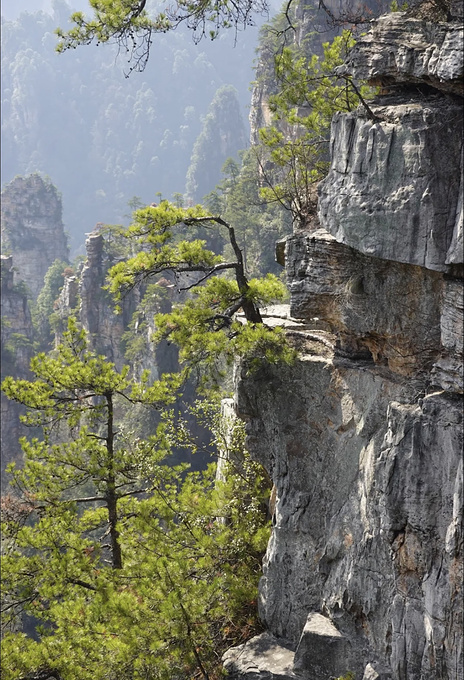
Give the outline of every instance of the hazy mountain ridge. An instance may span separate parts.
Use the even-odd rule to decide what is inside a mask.
[[[52,16],[43,12],[21,14],[16,22],[2,21],[2,143],[2,179],[5,184],[15,176],[38,172],[50,176],[63,193],[64,223],[70,234],[73,252],[83,243],[84,235],[96,222],[122,223],[129,211],[127,203],[134,196],[139,196],[146,203],[184,191],[194,143],[200,133],[210,103],[221,86],[235,86],[242,118],[246,120],[249,97],[248,86],[253,77],[252,66],[257,30],[252,28],[241,33],[235,46],[233,34],[226,34],[216,41],[206,41],[197,46],[183,29],[166,36],[160,34],[153,46],[150,62],[144,74],[134,73],[128,80],[124,76],[125,58],[112,49],[91,47],[59,56],[54,50],[56,39],[53,32],[58,25],[64,26],[72,10],[64,1],[56,0]],[[236,136],[236,114],[231,124],[227,155],[234,155],[244,144],[243,134]],[[219,172],[209,191],[221,179]]]

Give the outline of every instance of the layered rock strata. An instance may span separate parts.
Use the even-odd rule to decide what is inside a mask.
[[[399,13],[381,18],[354,51],[344,71],[391,88],[371,103],[372,119],[364,109],[336,116],[332,128],[330,172],[320,187],[319,221],[295,232],[277,252],[285,260],[291,296],[290,316],[300,320],[287,333],[300,354],[292,367],[264,366],[255,374],[242,365],[237,379],[236,410],[245,421],[251,454],[267,468],[275,487],[276,507],[260,587],[260,614],[268,629],[264,658],[249,657],[250,646],[229,653],[225,664],[231,677],[256,680],[275,677],[325,680],[352,672],[358,680],[463,680],[463,599],[462,364],[463,320],[461,155],[462,137],[462,70],[458,69],[459,24],[430,24]],[[283,671],[272,671],[272,649],[294,655]]]

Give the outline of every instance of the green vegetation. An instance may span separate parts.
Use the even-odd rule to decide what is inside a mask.
[[[264,511],[267,489],[260,472],[243,453],[243,429],[238,423],[226,439],[216,406],[205,407],[216,446],[238,466],[228,471],[225,482],[216,481],[214,464],[204,472],[190,473],[187,465],[171,466],[166,459],[173,445],[196,448],[195,439],[181,422],[174,427],[170,412],[155,434],[142,441],[125,426],[125,413],[137,403],[149,409],[171,400],[177,376],[164,376],[164,380],[149,387],[146,376],[137,384],[128,377],[128,367],[118,372],[106,359],[91,352],[84,332],[71,320],[63,342],[55,352],[37,355],[31,362],[33,381],[6,379],[2,386],[7,396],[27,406],[26,423],[43,428],[43,439],[22,440],[24,468],[14,471],[14,485],[19,495],[4,498],[2,503],[4,550],[2,563],[3,627],[13,627],[3,638],[2,678],[13,680],[44,667],[58,671],[65,680],[205,677],[220,678],[220,655],[229,645],[240,643],[257,630],[255,599],[261,558],[270,533]],[[40,622],[38,642],[13,629],[24,612]]]
[[[211,103],[203,124],[203,128],[194,145],[190,164],[186,177],[186,190],[187,200],[198,201],[214,187],[218,180],[224,160],[229,156],[235,154],[236,150],[246,147],[246,135],[235,88],[231,86],[222,86],[216,93]]]
[[[328,149],[332,116],[338,111],[351,111],[372,94],[372,90],[363,86],[358,87],[349,79],[340,78],[335,69],[342,64],[348,51],[356,42],[349,31],[343,31],[342,35],[334,38],[332,43],[324,43],[322,58],[314,54],[309,58],[303,55],[299,48],[286,47],[275,57],[275,71],[280,87],[279,93],[271,95],[269,103],[273,116],[273,125],[260,130],[262,145],[257,152],[261,173],[267,186],[262,188],[262,196],[270,201],[276,201],[291,212],[294,222],[304,224],[307,219],[316,212],[317,197],[316,185],[327,174],[329,163]]]
[[[260,171],[255,149],[251,148],[241,154],[241,165],[231,158],[227,159],[222,169],[224,180],[211,192],[205,198],[205,204],[211,214],[220,214],[234,228],[237,241],[242,252],[245,269],[248,275],[252,277],[264,276],[269,273],[282,277],[282,267],[275,261],[275,242],[290,233],[292,228],[291,215],[277,202],[269,202],[261,196],[259,182]],[[223,243],[225,258],[231,254],[230,245]]]
[[[31,293],[27,286],[27,285],[24,280],[20,279],[13,285],[13,291],[18,294],[21,295],[26,298],[30,298]]]
[[[293,354],[288,348],[280,331],[268,329],[262,322],[260,307],[283,298],[286,293],[285,286],[271,273],[260,279],[248,279],[241,250],[237,242],[234,228],[219,216],[210,215],[202,206],[183,209],[163,200],[159,206],[151,206],[134,212],[134,222],[126,232],[126,238],[133,242],[136,255],[115,265],[109,272],[109,288],[118,300],[129,290],[156,276],[170,274],[179,292],[189,292],[189,297],[169,313],[155,315],[156,339],[168,338],[180,348],[180,360],[185,364],[184,376],[199,367],[203,386],[213,387],[219,383],[224,368],[241,356],[253,357],[255,361],[291,361]],[[227,259],[206,248],[206,242],[200,239],[184,240],[185,229],[199,227],[210,229],[222,229],[228,240],[234,257]],[[240,322],[234,315],[241,309],[247,323]],[[230,278],[224,277],[224,273],[231,274]]]
[[[151,19],[145,9],[146,0],[141,0],[137,5],[131,0],[91,0],[90,4],[94,12],[93,18],[87,19],[82,12],[74,13],[71,17],[74,27],[67,31],[58,28],[56,32],[60,39],[57,50],[61,52],[94,42],[98,45],[102,43],[116,43],[124,51],[131,66],[129,71],[143,71],[149,59],[151,45],[156,34],[169,32],[184,23],[193,34],[194,41],[199,42],[205,35],[212,39],[217,37],[221,29],[233,27],[237,30],[252,25],[254,14],[268,12],[268,4],[266,0],[240,0],[231,4],[225,0],[215,1],[183,0],[167,7]]]
[[[2,580],[4,623],[2,677],[13,680],[43,668],[59,671],[64,680],[158,680],[221,677],[221,655],[226,648],[243,642],[259,630],[256,609],[257,584],[269,531],[265,508],[268,491],[264,477],[245,452],[243,425],[229,423],[226,437],[218,406],[220,388],[232,363],[243,356],[250,371],[264,363],[291,362],[294,356],[281,329],[270,329],[263,323],[262,308],[287,296],[273,260],[274,240],[288,232],[292,222],[305,223],[315,211],[314,187],[327,171],[328,130],[333,112],[356,107],[368,92],[336,77],[335,70],[354,41],[347,31],[309,59],[299,48],[282,47],[275,64],[280,89],[269,98],[274,123],[261,132],[261,147],[243,153],[235,161],[233,145],[223,142],[232,128],[236,137],[239,116],[232,88],[219,89],[193,152],[187,186],[192,197],[208,191],[223,161],[224,145],[229,157],[222,166],[223,181],[205,197],[205,206],[184,206],[183,196],[176,192],[173,203],[162,199],[162,191],[152,192],[158,203],[147,207],[132,193],[133,223],[127,228],[97,225],[104,238],[105,261],[109,269],[105,296],[113,295],[120,307],[134,287],[140,290],[140,301],[123,339],[129,367],[117,368],[92,350],[89,338],[72,317],[57,349],[33,357],[29,381],[6,377],[1,386],[7,396],[27,408],[24,421],[37,435],[21,440],[25,466],[12,469],[14,493],[2,502],[4,545]],[[183,21],[200,38],[212,20],[214,37],[220,28],[246,21],[262,3],[229,4],[181,2],[176,15],[149,19],[142,2],[91,0],[94,19],[73,14],[74,28],[61,34],[61,50],[92,42],[115,42],[129,53],[130,69],[144,70],[154,33],[171,29]],[[121,135],[141,118],[148,118],[150,130],[159,128],[155,91],[143,87],[128,110],[117,89],[99,129],[107,132],[107,119],[115,119]],[[35,311],[43,341],[51,342],[54,303],[62,283],[63,263],[52,264]],[[217,480],[215,464],[194,473],[187,463],[176,465],[180,448],[189,456],[205,447],[191,429],[193,419],[210,432],[211,448],[229,461]],[[180,371],[156,376],[143,369],[150,340],[172,342],[179,348]],[[199,390],[209,398],[181,417],[178,412],[178,398],[192,377],[198,378]],[[106,167],[131,167],[122,174],[128,186],[131,173],[138,179],[148,145],[139,145],[128,166],[119,155],[106,155]],[[16,630],[25,615],[36,621],[37,640]],[[171,128],[166,125],[158,148],[168,150],[174,146]],[[185,155],[185,139],[177,140],[178,153]],[[184,111],[185,122],[195,115],[188,105]],[[177,54],[180,69],[188,54]],[[156,165],[161,157],[150,155],[149,164]],[[172,305],[172,292],[177,290],[179,303]]]
[[[64,279],[65,271],[68,266],[66,262],[61,261],[57,259],[52,263],[44,277],[44,285],[37,299],[36,305],[33,310],[33,321],[38,333],[38,340],[41,346],[45,348],[50,346],[53,340],[53,336],[50,318],[54,311],[54,305],[64,284]]]
[[[282,334],[264,327],[259,307],[286,294],[283,286],[274,275],[249,280],[233,226],[199,206],[185,209],[163,200],[159,205],[136,210],[130,229],[104,227],[106,258],[116,263],[110,271],[109,289],[119,299],[138,284],[144,293],[136,314],[143,326],[156,310],[155,322],[157,339],[168,338],[178,345],[185,370],[151,381],[147,370],[116,369],[105,357],[94,354],[85,333],[72,318],[58,348],[32,358],[30,381],[6,377],[1,387],[8,397],[28,408],[23,421],[42,435],[21,439],[24,467],[11,469],[15,494],[2,501],[4,546],[2,577],[4,635],[1,676],[14,680],[42,668],[57,670],[65,680],[158,679],[197,677],[213,680],[221,676],[221,654],[229,647],[244,641],[260,630],[256,607],[256,595],[262,557],[269,535],[266,507],[267,477],[246,457],[243,426],[235,425],[231,436],[225,436],[217,405],[204,403],[194,410],[210,431],[210,448],[230,460],[217,480],[215,464],[200,472],[190,472],[188,464],[175,465],[179,448],[194,453],[204,446],[190,430],[193,416],[181,418],[174,409],[168,412],[187,376],[200,368],[204,387],[216,387],[227,365],[242,354],[253,362],[292,360]],[[204,239],[185,240],[185,232],[214,232],[221,229],[233,256],[227,259],[208,249]],[[64,264],[55,262],[49,273],[39,306],[46,319]],[[184,294],[183,304],[169,311],[160,277],[168,276]],[[127,331],[126,353],[135,363],[144,351],[145,335],[139,323],[138,334]],[[25,615],[33,619],[38,640],[16,631]],[[142,439],[134,426],[137,419],[158,423],[161,411],[161,423]],[[242,308],[246,323],[237,322],[234,314]],[[228,163],[229,176],[236,169]]]

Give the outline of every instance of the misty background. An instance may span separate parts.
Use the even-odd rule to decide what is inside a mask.
[[[60,55],[55,52],[57,27],[67,28],[72,11],[88,9],[88,2],[76,0],[71,5],[64,0],[7,0],[2,3],[1,105],[2,109],[2,186],[17,176],[37,172],[50,178],[62,194],[64,225],[70,237],[71,256],[82,253],[85,236],[99,222],[114,224],[128,223],[135,196],[145,205],[163,198],[199,202],[221,179],[221,167],[228,157],[237,157],[238,151],[248,146],[249,126],[250,84],[254,77],[253,65],[259,33],[258,27],[249,27],[235,36],[233,30],[224,32],[215,42],[206,39],[195,45],[189,32],[182,28],[168,34],[156,36],[147,68],[126,78],[127,60],[112,46],[83,46]],[[147,9],[154,9],[155,3],[147,2]]]

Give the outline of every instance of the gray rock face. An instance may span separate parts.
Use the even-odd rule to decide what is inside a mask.
[[[237,396],[238,413],[247,420],[248,447],[272,475],[277,497],[273,531],[267,551],[260,588],[260,612],[271,633],[297,643],[310,611],[325,613],[350,642],[346,671],[362,674],[367,663],[379,662],[391,670],[394,680],[435,680],[442,678],[462,679],[462,650],[459,646],[462,586],[461,488],[462,405],[459,399],[442,391],[424,397],[420,381],[396,379],[394,374],[329,354],[327,344],[321,342],[319,352],[302,355],[294,368],[265,368],[257,375],[242,374]]]
[[[68,247],[62,219],[62,208],[61,199],[55,187],[37,174],[27,177],[17,177],[8,184],[2,192],[1,210],[2,228],[2,247],[5,252],[9,251],[13,257],[13,263],[17,273],[16,277],[26,282],[33,297],[37,297],[43,285],[45,274],[55,259],[68,261]]]
[[[60,298],[60,307],[63,317],[70,314],[70,302],[77,282],[80,300],[79,318],[83,326],[88,332],[93,346],[99,353],[103,354],[120,369],[127,361],[124,356],[122,337],[128,328],[143,292],[136,288],[121,300],[121,314],[114,314],[114,302],[109,293],[102,289],[107,284],[107,272],[114,262],[111,253],[107,251],[112,247],[106,242],[98,226],[89,234],[86,243],[87,258],[77,281],[69,281],[62,291]],[[131,367],[134,375],[138,376],[145,370],[151,370],[154,377],[163,372],[172,372],[178,370],[177,351],[175,346],[163,341],[155,348],[150,340],[155,329],[153,318],[155,312],[168,312],[171,308],[171,293],[168,291],[160,303],[150,311],[143,312],[139,311],[139,322],[146,321],[148,328],[142,331],[146,345],[146,349],[137,360],[132,360]],[[161,281],[157,284],[163,289],[165,284]],[[132,334],[139,332],[137,327]]]
[[[451,17],[455,18],[460,19],[462,20],[464,13],[464,8],[463,3],[459,0],[451,0],[450,5],[450,13]]]
[[[335,116],[332,127],[330,172],[319,188],[319,223],[314,222],[277,245],[278,261],[285,264],[290,291],[290,315],[304,325],[286,323],[287,335],[300,353],[294,367],[264,367],[252,375],[243,364],[237,382],[236,410],[246,422],[248,449],[272,476],[276,500],[272,533],[265,557],[259,595],[260,615],[271,633],[296,645],[292,671],[299,677],[317,680],[353,673],[364,680],[463,680],[462,616],[463,583],[462,480],[463,415],[462,146],[462,106],[455,93],[462,92],[462,65],[458,61],[460,26],[427,23],[398,14],[380,19],[352,53],[345,72],[389,88],[371,105],[377,120],[368,119],[364,110]],[[318,622],[330,630],[324,636]]]
[[[126,329],[135,308],[135,301],[134,296],[127,296],[123,303],[123,313],[119,315],[114,315],[114,306],[109,294],[101,288],[105,285],[107,272],[110,266],[105,252],[103,236],[95,230],[88,235],[86,242],[87,259],[81,273],[79,283],[80,304],[79,317],[81,322],[90,335],[93,346],[99,353],[103,354],[120,368],[125,363],[121,341],[122,336]],[[66,288],[62,292],[62,302],[63,310],[68,312],[66,296]]]
[[[430,368],[442,350],[440,335],[440,317],[444,283],[442,274],[417,266],[411,266],[364,255],[353,248],[340,243],[328,233],[320,229],[312,233],[298,232],[286,240],[287,273],[291,297],[291,315],[314,325],[318,323],[336,334],[339,347],[351,356],[355,355],[375,362],[403,375],[411,375],[421,369]],[[459,340],[458,314],[446,323],[452,336],[447,341],[454,357],[451,345]],[[452,308],[446,314],[453,315],[457,310],[453,299]]]
[[[440,320],[441,340],[441,353],[432,370],[433,380],[442,388],[449,391],[462,392],[464,384],[463,367],[463,341],[464,319],[463,309],[464,297],[463,282],[458,280],[446,280],[444,284],[442,302],[442,308]]]
[[[55,259],[68,261],[68,246],[63,224],[61,199],[55,187],[35,173],[28,177],[17,177],[2,190],[1,201],[2,286],[1,309],[2,376],[9,375],[24,378],[29,377],[29,362],[34,353],[33,343],[36,338],[30,312],[28,297],[36,299],[43,286],[45,274]],[[20,465],[23,455],[17,439],[26,434],[27,428],[20,423],[19,417],[23,410],[19,405],[9,400],[1,394],[1,480],[2,490],[8,490],[8,478],[4,471],[7,464],[13,461]]]
[[[358,112],[336,115],[333,120],[331,138],[331,167],[328,175],[319,186],[319,215],[321,226],[339,241],[365,254],[420,266],[439,271],[452,271],[451,264],[462,263],[462,209],[459,205],[461,169],[462,106],[438,96],[426,100],[417,98],[406,103],[401,97],[386,98],[388,105],[371,107],[381,120],[375,123]]]
[[[371,30],[357,42],[341,72],[380,86],[382,95],[370,106],[377,119],[367,118],[364,111],[336,115],[333,120],[331,142],[332,163],[328,176],[320,185],[319,215],[322,227],[339,241],[365,254],[455,274],[463,263],[462,188],[462,101],[444,94],[463,95],[463,28],[461,23],[433,23],[409,17],[400,12],[387,15],[373,22]],[[429,90],[418,88],[427,85]]]
[[[430,85],[442,91],[463,95],[464,36],[462,24],[426,21],[409,16],[404,12],[396,12],[381,17],[372,23],[372,28],[367,34],[359,39],[350,54],[341,72],[352,75],[356,79],[372,81],[382,85],[393,83],[403,83],[409,85],[414,83]]]
[[[29,362],[34,353],[33,347],[34,333],[30,311],[26,294],[14,281],[13,260],[12,256],[1,256],[1,342],[2,356],[1,366],[2,378],[8,375],[24,378],[28,377]],[[0,451],[1,455],[0,475],[2,491],[7,492],[9,480],[5,472],[6,466],[13,461],[20,465],[22,457],[22,451],[18,441],[20,436],[24,436],[27,429],[20,421],[20,415],[24,412],[23,408],[14,402],[9,400],[1,393]]]
[[[366,666],[362,679],[363,680],[391,680],[391,674],[378,666],[377,664],[373,665],[369,663]]]
[[[337,334],[337,346],[348,355],[370,360],[399,374],[413,376],[420,372],[431,372],[426,380],[443,389],[459,393],[463,392],[463,280],[446,278],[440,273],[423,268],[367,256],[352,248],[341,244],[325,231],[320,229],[309,233],[300,231],[288,238],[285,245],[292,317],[299,318],[313,328],[323,328]]]

